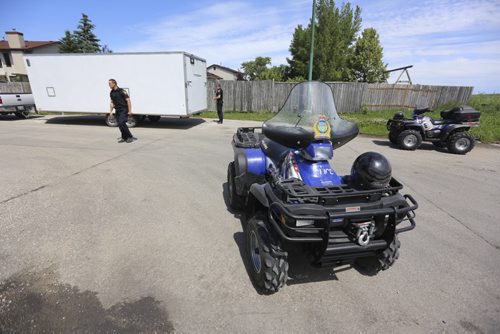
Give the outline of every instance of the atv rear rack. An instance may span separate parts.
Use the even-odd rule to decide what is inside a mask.
[[[255,129],[263,129],[260,127],[246,127],[242,128],[238,128],[236,133],[233,137],[233,142],[236,147],[245,148],[256,148],[260,147],[260,145],[262,138],[262,132],[255,132]]]

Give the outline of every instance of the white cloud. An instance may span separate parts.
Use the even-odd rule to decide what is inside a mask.
[[[274,64],[284,63],[288,50],[294,29],[304,15],[304,9],[311,7],[309,1],[288,1],[275,6],[271,5],[262,8],[251,2],[226,2],[209,6],[197,11],[166,18],[161,22],[150,25],[142,25],[135,28],[144,31],[144,40],[126,47],[118,51],[145,51],[178,50],[188,51],[206,58],[208,63],[221,63],[227,66],[238,68],[243,61],[251,60],[258,56],[272,56]]]
[[[413,64],[410,72],[414,83],[466,85],[474,85],[477,91],[500,91],[500,65],[497,59],[500,59],[500,5],[498,1],[479,0],[474,2],[463,0],[423,0],[413,4],[402,0],[388,1],[363,1],[362,9],[363,27],[375,27],[379,33],[384,51],[384,60],[391,68]],[[243,61],[251,60],[258,56],[271,56],[274,65],[285,64],[294,29],[299,24],[307,24],[311,14],[311,0],[279,1],[270,2],[239,1],[235,2],[225,1],[206,6],[199,10],[168,16],[161,21],[133,26],[134,30],[142,31],[142,40],[115,51],[150,51],[181,50],[191,52],[207,59],[208,64],[219,63],[237,69]]]

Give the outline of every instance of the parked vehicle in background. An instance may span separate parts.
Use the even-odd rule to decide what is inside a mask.
[[[19,93],[0,93],[0,114],[15,114],[19,118],[29,118],[30,114],[36,112],[36,108],[34,103],[34,99],[32,94]]]
[[[456,154],[465,154],[472,150],[475,145],[475,139],[469,132],[470,128],[479,126],[480,112],[468,106],[462,106],[440,112],[442,119],[433,119],[429,116],[423,116],[423,114],[431,110],[430,108],[418,108],[414,109],[412,119],[405,119],[402,112],[396,113],[393,118],[387,122],[387,128],[389,131],[389,140],[400,148],[406,150],[414,150],[421,146],[422,141],[427,141],[431,142],[438,147],[447,148],[449,152]]]
[[[110,102],[108,80],[112,78],[117,80],[119,86],[127,91],[132,100],[134,116],[129,118],[128,126],[133,127],[146,118],[153,122],[158,121],[161,116],[175,116],[188,117],[193,114],[199,113],[207,109],[207,87],[206,60],[184,52],[159,52],[157,53],[122,53],[100,54],[33,54],[24,56],[33,94],[39,111],[50,112],[107,114]],[[115,118],[105,116],[108,126],[117,126]]]

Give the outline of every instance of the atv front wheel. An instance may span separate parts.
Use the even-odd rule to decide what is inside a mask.
[[[240,196],[236,193],[235,178],[234,180],[235,175],[235,171],[234,162],[230,162],[228,166],[227,177],[229,204],[232,210],[240,210],[242,209],[244,200],[242,196]]]
[[[463,155],[467,153],[472,150],[475,145],[475,140],[471,133],[464,131],[454,133],[449,137],[447,145],[448,150],[452,153],[457,154],[461,154]]]
[[[399,133],[391,131],[391,133],[390,131],[388,137],[390,141],[390,142],[396,145],[398,144],[397,140]]]
[[[382,270],[386,270],[390,268],[399,257],[400,242],[398,239],[397,235],[395,235],[393,240],[385,250],[380,253],[376,256],[362,258],[356,259],[356,264],[365,270],[375,274]]]
[[[279,244],[270,233],[266,224],[267,219],[264,214],[259,213],[250,219],[247,229],[247,243],[250,266],[251,277],[257,287],[267,294],[275,293],[284,286],[288,278],[288,270],[287,253],[280,248]]]
[[[414,130],[405,130],[398,135],[397,142],[400,148],[401,148],[405,150],[414,150],[418,148],[421,144],[422,142],[422,137],[420,133],[418,131]]]

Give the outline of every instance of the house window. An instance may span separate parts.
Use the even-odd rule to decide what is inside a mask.
[[[6,52],[4,53],[3,54],[5,61],[5,63],[7,67],[11,67],[12,66],[11,57],[10,59],[10,54]]]

